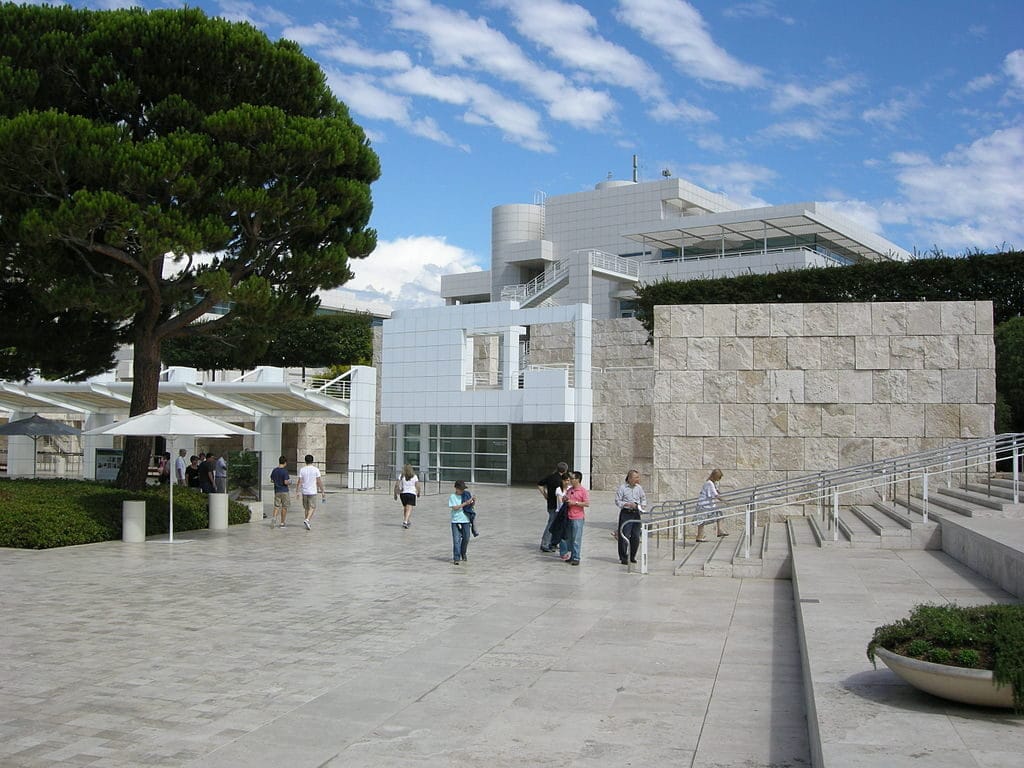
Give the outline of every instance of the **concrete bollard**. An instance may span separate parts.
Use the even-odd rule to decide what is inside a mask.
[[[122,502],[122,541],[129,543],[144,543],[146,538],[146,501],[129,501]]]
[[[228,495],[224,493],[209,493],[208,498],[209,524],[209,530],[226,530],[228,527]]]

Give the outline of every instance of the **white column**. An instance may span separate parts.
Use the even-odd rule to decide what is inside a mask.
[[[83,465],[82,470],[84,479],[94,480],[96,475],[96,449],[112,449],[114,437],[104,435],[96,435],[94,436],[83,436]],[[89,413],[83,419],[83,432],[111,424],[115,419],[113,415],[104,413]]]
[[[501,335],[502,386],[503,390],[517,390],[519,386],[520,361],[519,359],[520,337],[526,334],[525,326],[511,326]]]
[[[254,430],[258,433],[254,438],[254,450],[260,452],[261,456],[260,461],[259,480],[264,496],[267,492],[268,487],[271,500],[273,492],[269,479],[270,474],[278,464],[278,459],[282,452],[282,419],[278,417],[257,413],[254,422]]]
[[[350,408],[349,423],[349,459],[347,485],[351,488],[363,486],[371,476],[363,474],[362,467],[373,465],[375,461],[376,413],[376,369],[368,366],[352,366],[351,373]]]
[[[574,412],[573,466],[585,473],[585,482],[589,487],[592,482],[590,475],[591,465],[591,428],[593,416],[592,363],[592,309],[590,304],[579,305],[575,322],[574,347],[574,393],[575,397]]]
[[[34,470],[34,442],[32,438],[27,436],[12,436],[7,437],[7,454],[8,476],[12,478],[17,477],[32,477]],[[15,411],[11,413],[9,421],[13,422],[22,419],[32,417],[32,413]]]

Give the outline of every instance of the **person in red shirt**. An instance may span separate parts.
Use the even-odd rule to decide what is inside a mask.
[[[577,567],[580,563],[580,555],[585,517],[585,509],[590,505],[589,492],[582,484],[583,474],[577,470],[569,472],[570,487],[566,490],[563,498],[567,506],[567,515],[570,527],[569,537],[558,543],[562,559]]]

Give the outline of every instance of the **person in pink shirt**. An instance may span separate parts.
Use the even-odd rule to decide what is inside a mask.
[[[567,515],[570,527],[569,537],[559,543],[560,554],[563,560],[577,567],[580,563],[580,555],[585,517],[585,509],[590,505],[589,492],[582,484],[583,474],[578,471],[572,471],[568,473],[570,484],[563,497],[567,507]]]

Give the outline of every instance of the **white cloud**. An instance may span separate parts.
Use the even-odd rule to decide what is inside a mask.
[[[848,95],[860,86],[861,82],[859,78],[851,76],[832,81],[815,87],[809,88],[793,83],[787,84],[778,88],[773,96],[771,106],[778,111],[783,111],[796,107],[808,107],[818,110],[828,109],[837,98]]]
[[[270,27],[288,27],[293,23],[288,15],[270,6],[256,4],[239,0],[222,0],[218,4],[218,15],[230,21],[247,22],[260,29],[264,30]]]
[[[621,22],[633,28],[646,40],[660,49],[682,72],[700,80],[736,86],[742,88],[757,87],[763,85],[763,75],[760,69],[739,61],[715,43],[702,16],[692,5],[682,0],[619,0],[617,16]]]
[[[340,63],[365,69],[403,70],[411,67],[412,63],[407,53],[399,50],[387,51],[374,51],[366,49],[351,43],[345,43],[323,48],[321,53],[324,57]]]
[[[793,17],[784,15],[776,9],[775,3],[768,0],[756,0],[752,2],[744,2],[723,10],[723,15],[728,18],[749,19],[775,19],[787,25],[793,25],[796,21]]]
[[[372,310],[376,312],[389,312],[394,309],[441,305],[440,288],[442,275],[453,274],[480,270],[476,255],[449,243],[443,237],[427,236],[412,236],[393,240],[382,240],[368,257],[349,262],[355,277],[342,287],[323,293],[325,304]]]
[[[989,74],[983,75],[970,80],[964,88],[965,93],[977,93],[989,89],[998,82],[998,78],[994,74]]]
[[[916,98],[910,95],[903,97],[894,97],[879,105],[863,111],[862,118],[865,122],[886,127],[892,129],[905,120],[918,103]]]
[[[647,114],[653,119],[662,123],[671,123],[681,120],[694,123],[705,123],[717,120],[717,115],[711,111],[682,100],[671,102],[666,100],[658,103],[649,109]]]
[[[484,72],[517,86],[544,102],[551,117],[580,128],[593,129],[605,121],[613,113],[615,105],[608,93],[576,86],[560,73],[540,66],[531,60],[501,32],[491,27],[484,18],[471,18],[467,13],[432,4],[429,0],[397,0],[392,4],[393,22],[395,28],[423,35],[437,65]]]
[[[288,26],[282,30],[282,37],[293,41],[304,47],[312,47],[321,46],[333,41],[337,37],[337,33],[321,22],[308,26]]]
[[[774,139],[798,139],[806,141],[816,141],[823,137],[827,131],[826,127],[820,120],[794,120],[769,125],[759,133],[764,137]]]
[[[892,159],[900,168],[896,176],[903,198],[899,206],[909,222],[914,222],[916,234],[922,237],[927,247],[934,243],[945,249],[981,248],[987,250],[1007,244],[1018,247],[1024,245],[1024,186],[1019,182],[1024,176],[1024,127],[1018,126],[994,132],[972,143],[948,153],[938,163],[914,154],[893,155]]]
[[[1003,64],[1003,70],[1010,81],[1009,91],[1008,95],[1018,98],[1024,98],[1024,49],[1017,49],[1008,54],[1005,58]]]
[[[883,231],[882,217],[878,208],[871,204],[864,201],[853,199],[837,200],[833,199],[824,201],[829,207],[833,208],[836,212],[867,230],[881,235]]]
[[[691,164],[688,169],[702,186],[725,195],[733,202],[745,208],[762,207],[770,204],[754,193],[755,187],[770,183],[777,177],[777,173],[772,169],[759,165],[737,162],[720,164]]]

